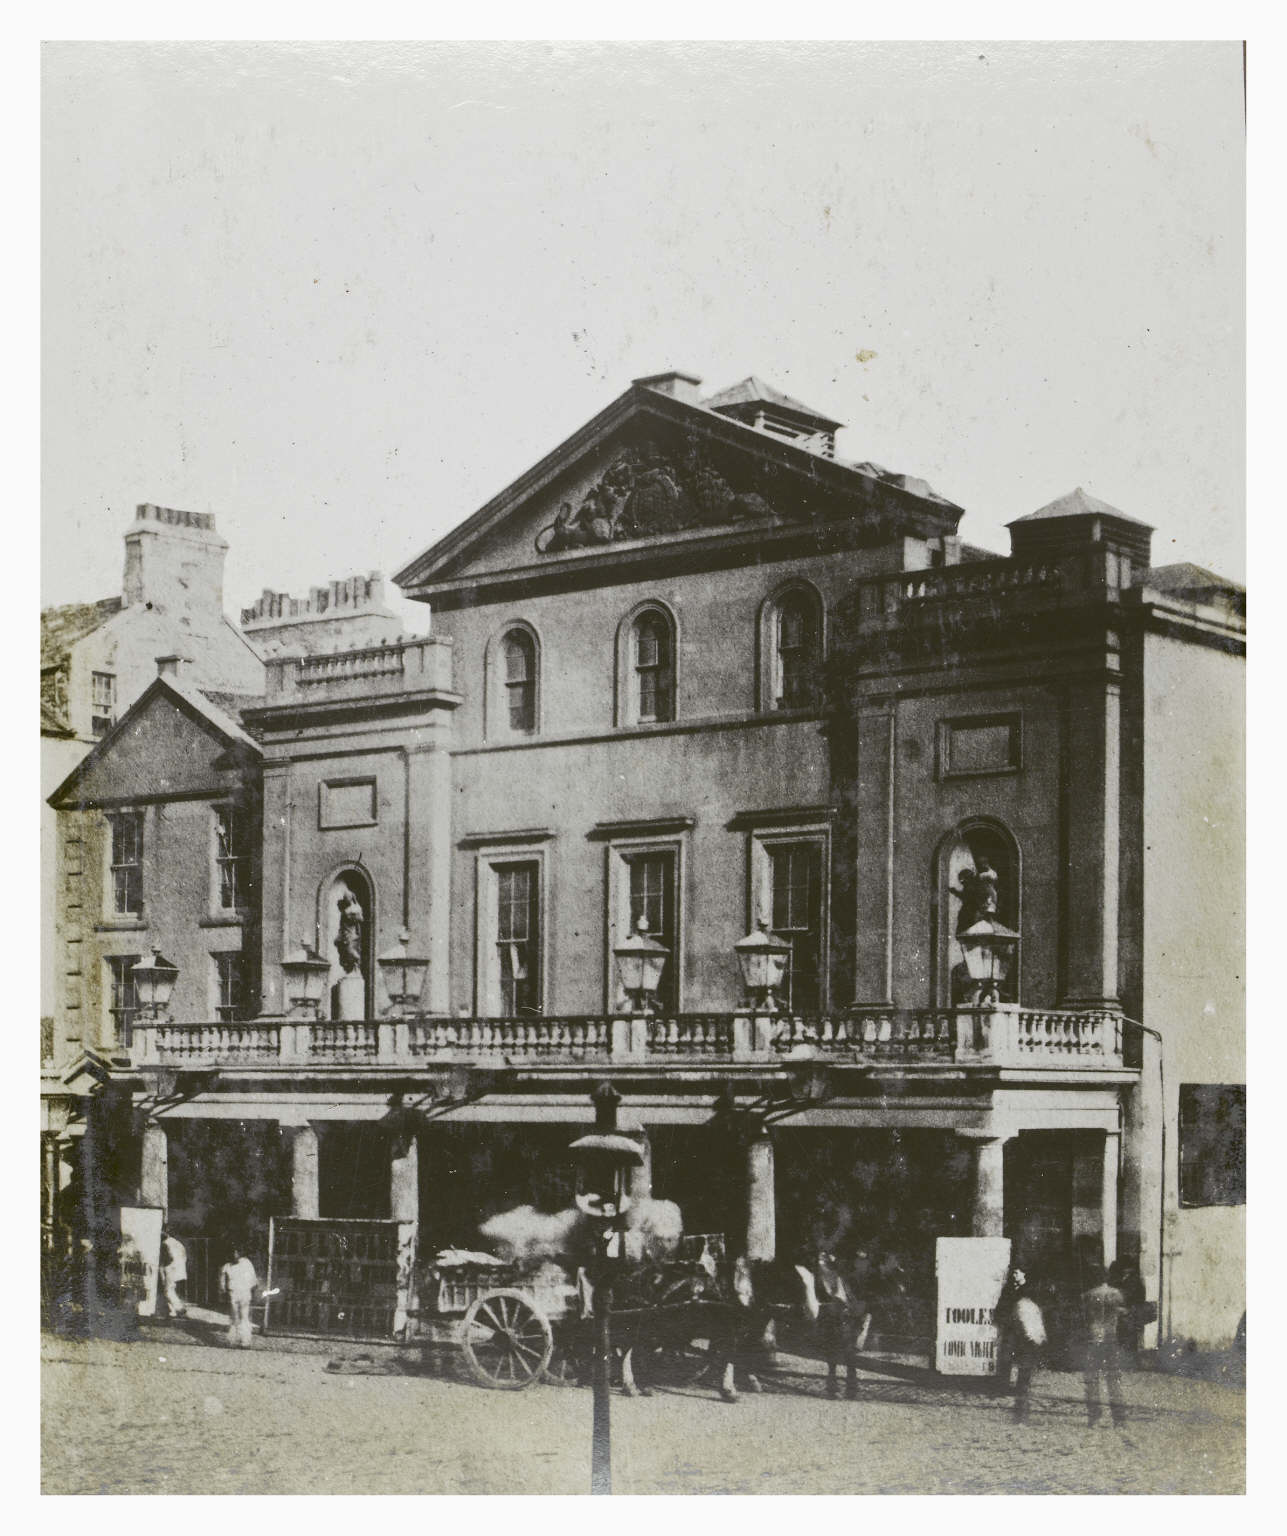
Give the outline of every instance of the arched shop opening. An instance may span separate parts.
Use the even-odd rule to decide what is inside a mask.
[[[376,1122],[328,1122],[318,1128],[318,1214],[323,1219],[363,1219],[386,1220],[391,1216],[390,1137],[385,1127]]]
[[[425,1257],[445,1247],[488,1248],[477,1229],[491,1217],[526,1204],[551,1215],[574,1205],[575,1171],[568,1154],[569,1145],[585,1128],[573,1124],[487,1125],[438,1123],[425,1127],[419,1134],[420,1250]]]
[[[746,1152],[740,1141],[723,1124],[695,1126],[657,1125],[649,1129],[652,1153],[652,1193],[655,1198],[674,1202],[680,1208],[685,1234],[723,1233],[729,1254],[741,1253],[745,1240]]]
[[[936,1238],[971,1234],[972,1164],[969,1145],[947,1131],[826,1129],[781,1125],[774,1129],[778,1257],[788,1261],[825,1247],[835,1253],[868,1286],[876,1320],[872,1347],[896,1351],[925,1352],[934,1334]]]
[[[188,1256],[188,1301],[201,1305],[218,1306],[217,1275],[235,1243],[250,1257],[262,1281],[267,1273],[269,1219],[291,1210],[290,1143],[275,1120],[225,1120],[167,1119],[168,1167],[168,1227],[184,1243]]]

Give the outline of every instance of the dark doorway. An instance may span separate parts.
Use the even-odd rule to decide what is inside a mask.
[[[168,1225],[188,1250],[188,1300],[199,1305],[218,1306],[217,1279],[219,1269],[230,1257],[233,1243],[243,1247],[262,1279],[266,1273],[269,1218],[290,1210],[291,1192],[290,1152],[277,1121],[167,1120],[169,1193]]]
[[[389,1219],[391,1211],[391,1146],[387,1131],[375,1121],[325,1124],[319,1135],[319,1215],[327,1219]]]
[[[479,1227],[493,1216],[526,1204],[550,1215],[574,1205],[575,1173],[567,1149],[581,1129],[572,1125],[451,1125],[439,1123],[420,1133],[420,1168],[421,1253],[427,1255],[446,1246],[480,1247]]]
[[[731,1255],[741,1252],[745,1241],[746,1199],[746,1150],[739,1140],[723,1126],[659,1126],[649,1128],[652,1148],[652,1188],[654,1197],[679,1205],[685,1234],[722,1233],[726,1239],[726,1251]]]

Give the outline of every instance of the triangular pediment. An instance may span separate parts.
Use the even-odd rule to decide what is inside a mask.
[[[257,756],[257,749],[204,714],[184,693],[158,678],[49,799],[56,808],[146,799],[171,798],[221,792],[241,773],[247,761]]]
[[[675,545],[677,556],[695,540],[725,540],[737,546],[778,530],[849,526],[877,541],[899,534],[953,532],[961,510],[937,497],[924,497],[857,467],[820,455],[705,408],[637,386],[463,524],[407,565],[394,579],[408,592],[427,594],[471,580],[622,559],[644,547]]]

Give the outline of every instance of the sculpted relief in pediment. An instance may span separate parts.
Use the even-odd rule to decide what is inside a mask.
[[[670,452],[651,442],[625,448],[596,483],[575,502],[564,501],[555,519],[536,535],[536,552],[545,554],[639,538],[657,537],[689,529],[776,519],[776,512],[758,491],[736,485],[693,440]]]

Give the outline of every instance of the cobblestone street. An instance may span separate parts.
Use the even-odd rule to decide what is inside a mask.
[[[522,1393],[488,1392],[449,1378],[405,1371],[391,1355],[329,1369],[327,1352],[284,1352],[261,1343],[244,1354],[155,1328],[149,1338],[131,1343],[43,1338],[43,1491],[47,1493],[579,1494],[587,1492],[592,1394],[571,1386],[544,1386]],[[1047,1373],[1036,1378],[1031,1425],[1013,1426],[1004,1403],[926,1380],[864,1374],[858,1402],[828,1401],[814,1364],[785,1356],[763,1393],[728,1406],[703,1388],[632,1400],[613,1395],[614,1490],[622,1494],[1131,1493],[1238,1493],[1244,1491],[1245,1401],[1242,1390],[1142,1372],[1125,1379],[1130,1421],[1125,1432],[1087,1428],[1076,1375]]]

